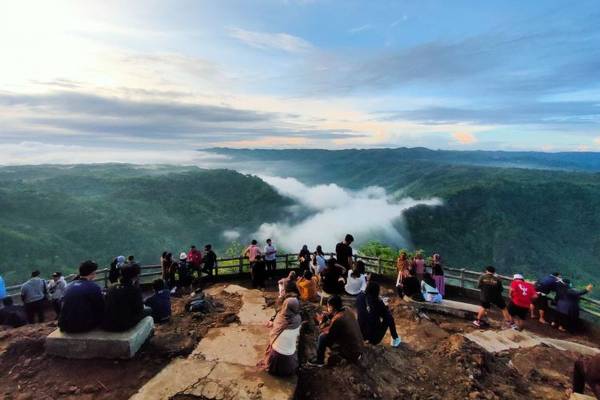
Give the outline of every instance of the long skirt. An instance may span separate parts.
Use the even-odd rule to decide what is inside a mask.
[[[443,275],[434,275],[433,278],[435,282],[437,290],[443,296],[441,297],[445,297],[445,279]]]
[[[283,355],[271,348],[265,356],[265,357],[259,366],[270,374],[278,376],[289,376],[296,373],[298,366],[297,352],[292,355]]]

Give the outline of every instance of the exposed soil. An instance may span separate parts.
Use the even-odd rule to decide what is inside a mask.
[[[171,322],[156,326],[154,337],[130,360],[76,360],[47,356],[44,351],[44,341],[46,336],[56,328],[56,322],[28,325],[20,328],[0,331],[0,397],[7,399],[31,400],[70,399],[127,399],[175,357],[188,355],[211,327],[222,326],[237,321],[237,313],[242,305],[239,296],[224,292],[212,298],[215,308],[214,312],[207,314],[190,313],[185,311],[185,304],[188,298],[172,298],[172,308],[173,314]]]
[[[552,348],[540,346],[491,354],[464,338],[461,334],[476,329],[471,322],[452,317],[435,314],[418,315],[401,300],[394,298],[390,304],[403,344],[397,349],[389,347],[389,336],[385,338],[383,343],[376,346],[367,345],[364,356],[358,364],[350,363],[331,353],[325,368],[301,367],[296,395],[298,400],[339,398],[342,392],[345,399],[442,399],[446,400],[479,399],[541,399],[550,400],[567,399],[566,391],[570,386],[573,362],[578,358],[578,354],[558,351]],[[303,308],[307,324],[303,327],[300,354],[301,362],[315,356],[315,342],[319,331],[311,319],[318,307],[313,304]],[[585,339],[582,335],[574,338],[531,321],[528,327],[540,334],[552,337],[572,340]],[[491,321],[495,328],[502,326],[498,315],[493,314]],[[577,340],[590,345],[588,340]],[[394,295],[390,292],[384,295]]]

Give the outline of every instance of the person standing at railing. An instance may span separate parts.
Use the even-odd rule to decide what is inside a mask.
[[[5,282],[2,276],[0,274],[0,300],[6,297],[7,296],[6,285],[5,287]]]
[[[266,245],[264,248],[264,256],[267,274],[268,280],[272,279],[276,269],[276,262],[277,250],[275,246],[270,238],[266,240]]]
[[[58,319],[62,305],[62,301],[67,285],[66,281],[60,272],[55,272],[52,274],[52,278],[47,285],[50,296],[50,299],[56,314],[56,319]]]
[[[477,315],[477,319],[472,323],[478,327],[483,327],[489,325],[488,323],[484,321],[484,318],[492,304],[497,306],[501,310],[506,323],[510,323],[512,319],[509,314],[503,296],[503,287],[501,279],[496,274],[496,269],[492,266],[486,267],[485,272],[479,279],[477,287],[480,291],[480,303],[481,305]]]
[[[201,274],[202,254],[196,247],[195,245],[191,245],[189,251],[187,255],[187,261],[194,280],[195,279],[199,279]]]
[[[303,274],[303,272],[309,269],[311,254],[309,250],[307,245],[303,245],[303,246],[298,255],[298,258],[300,274]]]
[[[425,273],[425,261],[421,252],[417,252],[412,262],[416,276],[420,283],[422,281]]]
[[[400,250],[399,255],[396,261],[397,270],[398,274],[398,282],[402,282],[400,281],[407,276],[408,276],[408,272],[410,267],[408,256],[405,250]]]
[[[258,256],[262,255],[261,249],[257,246],[257,241],[253,239],[250,244],[245,250],[243,254],[249,261],[249,267],[253,284],[253,287],[257,281],[258,283],[259,275],[259,271],[255,268],[255,264],[257,260]]]
[[[203,261],[204,259],[204,264],[202,270],[202,272],[206,273],[209,277],[213,278],[213,271],[217,266],[217,256],[213,250],[211,244],[206,244],[205,247],[205,251]]]
[[[432,258],[432,275],[436,285],[438,292],[445,298],[445,283],[444,270],[443,266],[441,262],[441,256],[438,254],[434,254]]]
[[[549,300],[548,295],[552,292],[556,292],[559,283],[562,282],[561,275],[558,271],[539,280],[534,284],[538,295],[533,304],[535,306],[531,311],[531,317],[535,319],[534,310],[537,309],[539,314],[539,322],[543,324],[547,324],[546,318],[546,313],[549,309]]]
[[[313,254],[310,268],[311,268],[314,276],[320,277],[321,273],[326,267],[326,262],[325,255],[322,250],[322,246],[318,245],[314,254]]]
[[[35,323],[36,317],[39,323],[44,322],[44,304],[48,293],[47,288],[46,281],[39,277],[40,272],[36,270],[31,273],[31,278],[21,286],[21,298],[23,302],[29,323]]]
[[[353,251],[351,245],[355,238],[350,234],[346,234],[344,240],[336,245],[336,255],[337,263],[343,267],[346,271],[350,269],[353,264]]]
[[[556,310],[558,313],[558,329],[561,331],[567,331],[573,334],[578,329],[580,308],[579,302],[581,297],[589,292],[593,289],[593,285],[589,284],[585,289],[581,290],[572,289],[570,280],[566,279],[563,282],[558,284],[556,292],[557,292],[556,301]]]
[[[515,322],[513,323],[512,328],[516,330],[522,330],[524,322],[529,313],[532,302],[537,296],[535,288],[531,283],[527,282],[521,274],[515,274],[508,293],[510,300],[508,311],[511,317],[513,317]]]
[[[172,257],[172,253],[166,251],[164,252],[163,252],[160,259],[160,263],[162,271],[162,279],[166,282],[169,287],[171,287],[171,283],[172,279],[171,280],[170,273],[171,267],[173,263]]]

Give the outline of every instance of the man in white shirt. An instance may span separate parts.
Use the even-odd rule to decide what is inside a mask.
[[[271,280],[276,268],[276,259],[277,249],[272,243],[270,238],[266,240],[267,245],[264,248],[264,252],[265,258],[264,256],[267,272],[267,276]]]

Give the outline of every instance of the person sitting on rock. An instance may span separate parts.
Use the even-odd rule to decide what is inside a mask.
[[[169,322],[171,315],[171,309],[170,292],[165,283],[162,279],[155,279],[153,283],[154,294],[145,300],[144,304],[152,309],[152,316],[155,323],[160,323]]]
[[[61,331],[69,333],[78,333],[87,332],[92,330],[99,326],[103,319],[105,306],[101,289],[94,281],[98,267],[95,262],[89,260],[83,262],[79,267],[79,274],[77,278],[68,285],[63,298],[63,302],[58,322],[58,325]]]
[[[356,308],[358,316],[358,322],[363,338],[370,343],[375,345],[381,342],[388,328],[392,337],[391,344],[394,347],[399,347],[401,340],[397,333],[394,319],[388,307],[379,296],[380,292],[380,285],[373,281],[369,281],[364,292],[359,293],[356,298]]]
[[[14,328],[22,326],[27,324],[27,319],[24,307],[19,305],[14,305],[13,300],[10,296],[7,296],[2,299],[3,308],[0,309],[0,325],[10,326]]]
[[[344,289],[346,294],[353,296],[357,295],[365,290],[367,283],[367,278],[365,266],[364,262],[362,260],[358,260],[354,265],[352,269],[348,271],[346,282]]]
[[[328,312],[325,314],[318,314],[317,319],[321,326],[321,333],[318,338],[317,345],[317,352],[316,357],[307,364],[319,367],[324,365],[326,348],[334,348],[346,359],[351,362],[357,362],[361,357],[364,348],[363,339],[359,325],[353,312],[344,307],[340,296],[335,295],[330,297],[327,304]]]
[[[299,294],[297,286],[297,275],[295,271],[290,271],[287,277],[279,280],[278,282],[279,298],[284,298],[288,294],[292,293]]]
[[[304,301],[308,301],[315,302],[319,300],[318,293],[318,279],[310,270],[306,270],[303,277],[299,278],[296,284],[299,294],[300,300]]]
[[[480,308],[477,315],[477,319],[472,323],[478,327],[482,327],[488,325],[484,320],[484,318],[492,304],[499,308],[502,312],[504,319],[506,323],[511,323],[512,319],[508,312],[505,301],[503,297],[503,287],[501,279],[496,274],[496,269],[492,266],[487,266],[484,273],[480,278],[477,286],[480,291]]]
[[[583,394],[585,389],[585,384],[587,383],[597,399],[600,399],[600,354],[591,357],[579,359],[575,362],[573,376],[573,392]]]
[[[148,307],[144,307],[141,289],[137,285],[141,269],[138,263],[124,266],[121,271],[120,283],[110,288],[106,296],[106,304],[104,316],[104,320],[102,326],[106,331],[119,332],[129,330],[139,323],[143,318],[152,314],[152,310]]]
[[[297,298],[293,297],[288,297],[284,301],[281,309],[272,322],[267,325],[271,328],[269,336],[269,344],[266,351],[264,359],[259,363],[259,367],[273,375],[280,376],[286,376],[293,375],[298,368],[297,343],[301,325],[300,304]]]
[[[321,286],[322,290],[328,294],[340,294],[344,293],[344,289],[345,283],[342,277],[346,273],[346,269],[342,265],[338,264],[336,258],[330,258],[327,262],[326,268],[322,271],[321,276]]]

